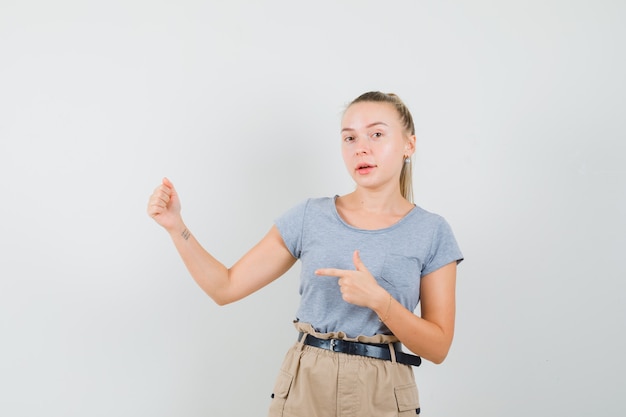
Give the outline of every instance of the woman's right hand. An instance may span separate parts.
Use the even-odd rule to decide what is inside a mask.
[[[172,183],[165,177],[160,185],[156,188],[149,199],[147,210],[149,216],[153,218],[156,222],[170,232],[174,231],[175,229],[183,224],[182,218],[180,214],[181,206],[177,193]]]

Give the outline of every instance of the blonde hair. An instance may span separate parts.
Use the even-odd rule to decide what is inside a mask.
[[[415,128],[412,116],[408,108],[400,98],[396,94],[390,93],[384,93],[377,91],[371,91],[363,94],[355,99],[348,105],[346,109],[355,103],[364,102],[368,102],[389,103],[395,108],[406,131],[410,135],[415,135]],[[409,161],[403,161],[403,165],[400,176],[399,183],[401,193],[404,198],[413,203],[412,167],[414,162],[409,157]]]

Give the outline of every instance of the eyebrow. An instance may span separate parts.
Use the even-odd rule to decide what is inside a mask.
[[[378,121],[380,122],[374,122],[367,125],[366,128],[370,128],[379,125],[383,125],[388,127],[388,125],[386,123],[382,122]],[[355,129],[348,127],[341,129],[341,132],[348,131],[354,131]]]

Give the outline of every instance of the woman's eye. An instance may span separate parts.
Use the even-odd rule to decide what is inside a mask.
[[[378,138],[382,137],[382,133],[381,132],[377,132],[373,134],[372,137],[374,138]]]
[[[346,136],[348,137],[344,137],[344,141],[346,142],[350,142],[354,141],[354,137],[350,136]]]

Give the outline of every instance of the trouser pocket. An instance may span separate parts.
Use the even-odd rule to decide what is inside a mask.
[[[285,371],[281,370],[277,378],[272,395],[271,394],[272,400],[270,407],[268,417],[282,417],[286,400],[289,394],[293,380],[293,376]]]
[[[401,386],[394,388],[398,411],[398,416],[401,417],[415,416],[420,414],[419,396],[417,387],[415,383],[407,385]]]

